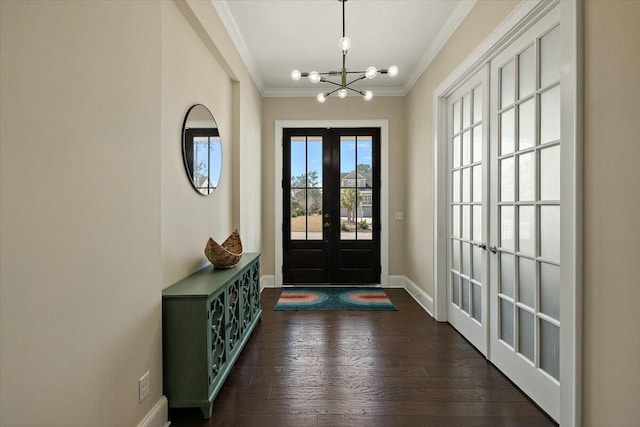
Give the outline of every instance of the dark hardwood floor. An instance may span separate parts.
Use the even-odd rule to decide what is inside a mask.
[[[469,427],[490,426],[538,427],[556,425],[448,324],[435,322],[403,289],[386,289],[398,312],[366,311],[274,312],[273,308],[280,291],[275,289],[265,289],[262,294],[263,317],[214,403],[213,418],[205,421],[198,409],[172,409],[169,413],[172,427],[268,426],[353,426],[434,426]]]

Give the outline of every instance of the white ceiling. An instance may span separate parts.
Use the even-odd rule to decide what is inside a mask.
[[[312,96],[325,89],[311,83],[305,78],[295,83],[290,77],[291,70],[326,72],[340,69],[342,58],[338,42],[342,34],[342,4],[337,0],[212,0],[227,29],[263,96]],[[393,78],[383,75],[358,83],[358,88],[372,90],[376,96],[406,94],[475,3],[476,0],[348,0],[345,5],[346,35],[352,39],[352,46],[347,55],[346,66],[348,71],[361,71],[372,65],[380,69],[395,65],[399,67],[399,75]]]

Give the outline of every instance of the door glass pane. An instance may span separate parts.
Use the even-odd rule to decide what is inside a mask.
[[[470,287],[469,282],[467,279],[461,278],[462,287],[461,292],[461,307],[464,312],[469,313],[470,309],[469,308],[469,299]]]
[[[470,232],[471,225],[470,210],[470,206],[467,205],[462,207],[462,238],[468,240],[470,240],[471,237]]]
[[[500,192],[500,201],[514,201],[514,157],[510,157],[500,160],[500,181],[501,185]]]
[[[505,249],[510,250],[514,250],[514,206],[500,206],[500,246]]]
[[[526,310],[518,309],[518,325],[519,337],[518,335],[519,352],[531,361],[534,361],[534,315]]]
[[[355,187],[355,176],[354,176],[356,168],[356,144],[355,137],[351,136],[340,136],[340,163],[341,183],[341,187]]]
[[[455,134],[460,132],[461,116],[461,101],[458,101],[453,104],[453,133]]]
[[[453,167],[456,168],[460,166],[460,151],[461,137],[457,136],[453,138]]]
[[[540,306],[540,311],[560,321],[560,311],[559,307],[560,291],[560,268],[557,266],[545,263],[540,263],[541,273]]]
[[[520,105],[518,110],[519,112],[518,120],[519,126],[519,139],[518,137],[519,145],[518,144],[519,150],[521,150],[535,146],[535,99],[532,99]]]
[[[482,140],[482,125],[477,125],[473,130],[473,162],[478,162],[482,160],[482,153],[483,149]]]
[[[473,193],[472,202],[482,202],[482,167],[481,165],[473,167]]]
[[[540,99],[540,143],[543,144],[547,142],[559,140],[560,138],[560,87],[557,86],[541,94]]]
[[[520,99],[532,93],[535,89],[536,60],[535,59],[535,45],[532,45],[524,51],[518,56],[519,60],[519,97]]]
[[[471,190],[470,179],[470,175],[471,171],[470,168],[466,168],[462,170],[462,201],[465,202],[470,202],[470,194]]]
[[[481,305],[482,302],[481,287],[476,284],[472,284],[472,317],[479,322],[481,321],[482,310]]]
[[[534,256],[535,254],[535,210],[534,206],[519,206],[519,229],[518,233],[519,239],[519,252]]]
[[[455,203],[460,202],[460,172],[458,171],[454,171],[453,173],[452,182],[453,202]]]
[[[560,145],[554,146],[540,150],[540,200],[560,200]]]
[[[453,206],[452,207],[452,235],[455,237],[460,237],[460,216],[459,218],[460,207],[459,205],[455,205]]]
[[[473,123],[479,123],[482,119],[482,92],[481,87],[478,87],[473,90]]]
[[[515,127],[514,122],[514,109],[511,109],[501,114],[500,115],[500,154],[502,155],[512,153],[514,150]]]
[[[560,262],[560,206],[540,206],[540,256],[553,261]]]
[[[372,189],[357,189],[358,194],[356,216],[357,240],[372,240],[373,236],[373,228],[374,224],[372,218]]]
[[[501,97],[500,108],[504,108],[514,103],[515,77],[515,68],[514,61],[512,60],[500,69],[500,91]]]
[[[455,304],[459,306],[460,305],[459,298],[459,281],[460,279],[458,275],[454,273],[452,273],[452,302]]]
[[[473,221],[472,240],[478,242],[482,241],[482,206],[477,205],[472,207],[472,211]]]
[[[483,278],[482,279],[483,271],[483,264],[482,260],[483,256],[483,250],[478,247],[473,247],[473,266],[472,278],[477,281],[481,282]]]
[[[463,98],[462,115],[463,128],[466,128],[470,126],[471,122],[471,93],[467,93]]]
[[[559,380],[559,328],[545,321],[540,320],[540,364],[541,368],[557,380]]]
[[[452,246],[452,269],[458,272],[460,271],[460,243],[458,240],[452,239],[451,244],[452,242],[451,248]]]
[[[306,137],[292,137],[290,146],[291,154],[290,175],[291,173],[291,187],[302,188],[306,187]]]
[[[315,137],[309,136],[307,144],[307,155],[308,187],[322,187],[323,183],[323,178],[322,174],[323,166],[323,154],[322,137]]]
[[[358,174],[357,181],[357,187],[372,187],[372,174],[373,160],[372,156],[373,150],[373,142],[371,136],[357,136],[357,165],[356,170]]]
[[[307,225],[306,216],[306,189],[290,189],[290,200],[291,240],[305,240],[306,238]]]
[[[518,300],[532,308],[535,308],[535,292],[536,286],[535,261],[533,260],[522,257],[518,257],[519,263],[519,277],[518,284],[519,296]]]
[[[555,28],[540,39],[540,72],[541,86],[543,87],[560,80],[560,52],[559,27]]]
[[[343,188],[341,191],[341,210],[340,217],[341,240],[354,240],[356,237],[356,227],[357,201],[357,190],[354,188]]]
[[[462,138],[462,164],[465,165],[469,164],[471,161],[471,144],[470,142],[471,132],[472,131],[468,130],[463,133]]]
[[[467,275],[465,276],[470,276],[471,261],[470,256],[471,258],[471,244],[462,242],[461,244],[462,252],[462,274]]]
[[[514,321],[513,304],[500,298],[500,338],[512,347],[514,344]]]
[[[322,240],[323,236],[323,230],[322,223],[323,225],[322,210],[323,190],[318,188],[311,188],[307,190],[307,240]]]
[[[535,169],[534,165],[535,153],[531,152],[519,156],[518,186],[519,192],[519,201],[533,201],[535,198]]]
[[[510,297],[514,298],[514,283],[515,279],[514,262],[514,256],[506,253],[501,253],[500,258],[500,293],[501,293]]]

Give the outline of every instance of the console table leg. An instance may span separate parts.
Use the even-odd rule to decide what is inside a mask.
[[[210,419],[212,415],[213,406],[213,402],[211,402],[206,406],[204,406],[200,408],[202,412],[205,419]]]

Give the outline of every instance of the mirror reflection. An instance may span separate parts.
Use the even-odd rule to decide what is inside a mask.
[[[187,113],[183,127],[183,135],[182,148],[185,167],[190,181],[196,191],[203,195],[211,195],[218,186],[222,164],[222,148],[217,124],[211,112],[204,105],[198,104],[191,107]]]

